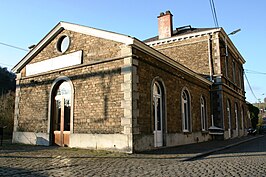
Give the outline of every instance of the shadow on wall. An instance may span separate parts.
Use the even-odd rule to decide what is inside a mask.
[[[93,72],[88,73],[84,74],[85,73],[77,74],[72,76],[68,76],[71,81],[90,78],[95,78],[100,77],[101,79],[101,83],[100,83],[102,91],[103,101],[103,117],[100,119],[94,120],[97,122],[102,122],[108,119],[109,115],[108,109],[110,105],[107,104],[110,103],[110,99],[111,89],[113,85],[114,82],[113,81],[115,75],[120,75],[121,73],[121,69],[120,67],[116,67],[118,68],[109,69]],[[49,85],[53,83],[55,81],[52,79],[45,79],[41,81],[33,80],[30,81],[32,82],[20,84],[21,89],[22,88],[27,87],[33,87],[33,88],[38,86]],[[129,67],[125,67],[122,69],[129,72],[132,69]]]
[[[13,135],[13,143],[18,143],[27,144],[36,145],[49,146],[49,135],[45,133],[41,133],[27,132],[14,132]]]
[[[36,144],[39,145],[49,145],[49,140],[48,142],[45,138],[41,137],[36,137]]]

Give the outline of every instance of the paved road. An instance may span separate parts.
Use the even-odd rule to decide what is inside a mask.
[[[266,176],[266,135],[264,137],[251,141],[223,151],[218,152],[209,156],[191,161],[182,161],[182,155],[171,156],[143,154],[134,155],[116,154],[104,152],[97,152],[97,154],[83,150],[49,147],[15,146],[7,149],[3,148],[0,152],[0,176],[198,176],[259,176],[257,177]]]

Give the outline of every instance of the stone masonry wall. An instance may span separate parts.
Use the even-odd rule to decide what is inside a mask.
[[[209,87],[206,83],[203,83],[197,79],[190,77],[192,76],[187,75],[178,69],[175,69],[166,65],[154,58],[135,49],[134,52],[138,57],[137,76],[138,74],[139,81],[137,85],[139,96],[138,103],[137,103],[139,110],[139,116],[137,120],[140,134],[153,134],[153,129],[154,121],[152,117],[151,105],[152,103],[151,94],[152,82],[155,77],[161,78],[164,83],[166,92],[166,113],[167,111],[166,129],[167,133],[178,133],[182,132],[181,102],[181,93],[183,88],[186,87],[190,93],[191,97],[191,108],[192,128],[192,132],[201,131],[200,104],[200,97],[203,96],[205,97],[207,110],[208,126],[210,126],[211,122],[210,118]]]
[[[208,46],[208,38],[207,36],[203,36],[201,37],[193,38],[184,40],[176,41],[170,43],[166,43],[158,45],[153,46],[153,47],[171,58],[187,67],[196,72],[205,75],[209,75],[210,71],[209,71]]]
[[[123,61],[119,60],[114,62],[106,63],[67,70],[53,73],[42,76],[33,77],[21,80],[21,84],[19,108],[20,114],[18,120],[19,131],[47,132],[48,120],[48,108],[49,94],[53,81],[60,76],[66,76],[70,79],[74,86],[74,133],[121,133],[122,129],[120,122],[123,115],[123,111],[121,108],[121,101],[123,94],[121,91],[121,84],[123,81],[123,77],[121,74],[121,68]]]
[[[48,118],[48,110],[49,92],[49,88],[48,84],[52,81],[39,80],[39,84],[37,84],[37,80],[36,81],[32,78],[28,79],[25,79],[21,80],[20,85],[20,93],[19,106],[18,124],[17,131],[36,132],[40,132],[44,133],[47,132]]]
[[[247,113],[247,108],[245,100],[240,96],[236,93],[231,90],[231,89],[224,87],[223,96],[224,100],[223,98],[224,114],[224,127],[226,131],[228,128],[228,120],[227,105],[227,101],[228,99],[230,103],[231,119],[231,125],[232,129],[235,129],[236,127],[236,122],[235,107],[235,103],[237,104],[238,110],[239,126],[238,126],[240,130],[240,128],[242,123],[241,118],[241,109],[243,109],[244,123],[244,127],[246,128],[248,116]]]
[[[228,46],[227,52],[226,54],[226,49],[224,41],[220,41],[221,62],[222,74],[222,83],[225,83],[222,87],[224,91],[223,92],[223,101],[224,113],[223,111],[224,119],[224,125],[225,129],[228,129],[228,115],[226,109],[226,101],[229,100],[231,105],[231,118],[232,122],[231,124],[233,129],[237,128],[236,127],[235,114],[235,103],[237,103],[238,107],[238,116],[240,120],[241,120],[241,109],[243,109],[244,123],[245,128],[247,128],[248,122],[247,109],[244,94],[245,96],[244,86],[243,69],[243,65],[238,61],[237,56],[234,55],[232,51],[231,51]],[[233,76],[233,74],[234,66],[235,64],[235,80]],[[239,122],[239,128],[241,127],[242,121]]]
[[[228,56],[225,55],[225,50],[223,47],[221,50],[221,65],[222,71],[223,81],[225,84],[239,92],[239,94],[244,94],[244,87],[243,68],[242,64],[236,60],[236,56],[235,58],[229,50],[228,52]],[[235,80],[234,82],[233,75],[233,68],[235,62]],[[226,70],[226,64],[227,66],[227,73]]]
[[[64,30],[59,34],[41,51],[30,61],[30,64],[42,61],[48,59],[60,56],[62,55],[61,53],[57,51],[56,45],[58,40],[62,35],[66,35],[70,37],[70,45],[69,49],[63,54],[67,54],[72,53],[79,50],[83,50],[83,63],[85,64],[96,61],[100,61],[100,60],[108,58],[112,58],[120,56],[120,49],[121,43],[96,37],[83,34],[74,32],[72,31]],[[25,71],[24,71],[22,76],[25,76]]]
[[[82,58],[83,63],[77,66],[74,66],[27,77],[25,77],[25,68],[21,70],[22,75],[20,82],[20,90],[19,97],[17,131],[43,132],[47,132],[48,128],[48,110],[49,94],[51,90],[52,83],[59,77],[64,76],[68,77],[71,81],[74,87],[74,133],[122,133],[123,129],[121,125],[121,118],[123,118],[124,114],[121,104],[123,97],[123,92],[120,85],[124,82],[124,78],[120,68],[125,64],[123,58],[119,58],[121,55],[121,48],[123,44],[114,41],[108,40],[64,30],[56,37],[41,51],[32,59],[30,63],[39,62],[48,59],[80,50],[84,50]],[[60,54],[56,49],[56,43],[62,34],[68,35],[71,41],[69,49],[64,54]]]

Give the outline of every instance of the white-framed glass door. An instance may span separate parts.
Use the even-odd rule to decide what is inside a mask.
[[[154,145],[155,147],[159,147],[163,146],[163,121],[162,116],[163,118],[162,109],[162,92],[159,84],[158,83],[154,83],[153,88],[153,107],[154,125]]]

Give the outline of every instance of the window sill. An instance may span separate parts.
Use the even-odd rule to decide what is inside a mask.
[[[201,133],[204,134],[208,134],[210,132],[207,130],[202,130]]]
[[[183,130],[183,133],[186,134],[190,134],[193,133],[187,130]]]

